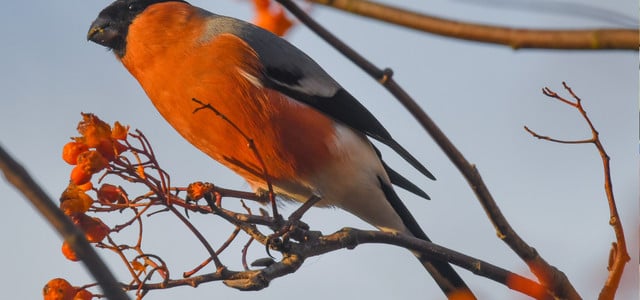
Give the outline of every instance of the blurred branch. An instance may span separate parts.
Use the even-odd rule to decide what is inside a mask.
[[[582,105],[581,100],[565,82],[562,83],[567,92],[576,100],[574,102],[564,98],[548,88],[543,88],[543,93],[549,97],[555,99],[575,108],[581,115],[587,123],[591,131],[592,137],[584,140],[570,141],[556,139],[541,135],[531,130],[525,126],[525,130],[537,138],[557,143],[572,144],[594,144],[596,147],[602,159],[605,185],[604,186],[610,210],[610,216],[609,223],[613,228],[616,238],[616,242],[613,242],[610,252],[608,269],[609,275],[599,295],[599,300],[614,299],[625,265],[630,259],[626,245],[626,241],[621,221],[617,209],[614,197],[610,169],[610,159],[604,148],[599,138],[599,133],[588,116]]]
[[[119,300],[125,300],[129,298],[108,268],[99,257],[92,246],[86,240],[85,236],[57,206],[19,163],[12,158],[1,146],[0,148],[0,168],[3,172],[6,180],[10,183],[30,201],[33,205],[71,246],[81,259],[87,269],[93,276],[100,285],[106,297],[110,299]]]
[[[639,31],[635,29],[602,29],[558,30],[527,29],[488,25],[450,20],[416,12],[388,5],[362,0],[307,0],[311,2],[331,7],[351,13],[409,28],[447,37],[486,43],[505,45],[515,49],[525,48],[571,50],[629,50],[638,51],[639,43]]]
[[[289,0],[277,0],[304,24],[370,75],[381,83],[398,101],[402,103],[405,107],[429,134],[466,179],[494,226],[499,237],[528,265],[530,270],[535,274],[543,285],[556,297],[570,299],[580,299],[580,297],[564,273],[552,266],[541,257],[534,248],[530,246],[515,232],[501,212],[475,166],[469,163],[462,154],[417,103],[392,78],[393,72],[389,69],[381,70],[363,57],[311,18],[294,3]]]

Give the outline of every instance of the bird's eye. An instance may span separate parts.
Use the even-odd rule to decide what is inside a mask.
[[[129,4],[128,9],[130,11],[135,11],[140,10],[138,9],[142,6],[137,2],[132,2],[134,3]]]

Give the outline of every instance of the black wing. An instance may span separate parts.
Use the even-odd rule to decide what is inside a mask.
[[[390,147],[415,168],[428,178],[436,180],[425,166],[399,144],[373,115],[359,102],[332,78],[311,58],[285,40],[271,34],[256,33],[263,30],[250,25],[236,31],[255,50],[264,67],[262,80],[266,87],[274,89],[296,100],[304,103],[324,113],[335,120],[347,125],[354,129],[375,139]]]

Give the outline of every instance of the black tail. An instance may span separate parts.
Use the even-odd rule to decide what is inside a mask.
[[[441,261],[430,260],[419,253],[415,253],[416,256],[431,275],[448,298],[454,294],[459,295],[466,294],[468,299],[475,299],[473,294],[465,283],[449,263]],[[409,211],[396,194],[391,185],[387,184],[380,178],[378,178],[382,189],[387,199],[397,213],[402,218],[404,224],[412,234],[416,237],[426,241],[431,241],[421,228]]]
[[[427,193],[426,193],[421,189],[389,166],[386,163],[382,158],[381,152],[379,150],[373,143],[370,143],[371,147],[373,148],[380,160],[392,184],[393,184],[415,194],[416,195],[428,200],[430,200],[430,198]]]

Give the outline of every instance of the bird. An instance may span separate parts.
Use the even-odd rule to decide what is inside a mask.
[[[284,39],[245,21],[213,13],[180,0],[117,0],[102,10],[90,26],[86,39],[108,48],[138,82],[158,111],[179,134],[198,149],[244,178],[255,192],[264,193],[270,184],[279,199],[303,202],[313,197],[319,197],[316,207],[339,207],[382,231],[406,235],[431,241],[394,190],[393,184],[428,200],[429,195],[386,164],[372,140],[376,140],[392,149],[418,171],[430,179],[435,179],[423,164],[398,143],[376,118],[356,99],[310,57]],[[469,288],[451,265],[415,252],[416,256],[431,275],[447,297],[463,294],[475,299]],[[223,117],[197,110],[202,104],[206,103]],[[249,139],[254,149],[247,146]]]

